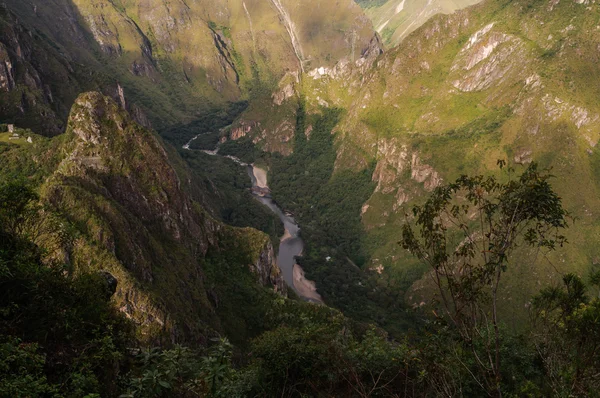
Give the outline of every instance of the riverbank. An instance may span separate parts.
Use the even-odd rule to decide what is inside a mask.
[[[278,215],[280,219],[284,224],[285,232],[281,238],[277,260],[277,265],[282,271],[283,276],[286,282],[299,296],[308,301],[318,303],[323,303],[322,297],[318,294],[315,282],[306,279],[304,271],[296,262],[295,258],[301,255],[304,249],[304,244],[302,240],[299,236],[300,229],[293,218],[283,212],[271,198],[271,196],[264,194],[269,192],[267,171],[259,167],[252,165],[250,168],[253,187],[253,192],[260,201]]]
[[[253,173],[256,180],[256,186],[262,189],[267,189],[269,188],[267,184],[267,171],[258,167],[254,165],[252,165],[253,169]]]
[[[295,289],[300,296],[310,301],[319,303],[323,304],[323,299],[317,291],[315,282],[306,279],[304,270],[297,264],[294,264],[293,269],[293,275],[294,285]]]

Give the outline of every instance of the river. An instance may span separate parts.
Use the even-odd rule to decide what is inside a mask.
[[[287,285],[293,289],[302,299],[316,303],[323,303],[321,296],[318,294],[315,283],[305,278],[303,269],[297,264],[295,258],[303,253],[304,247],[304,242],[299,236],[300,228],[292,216],[283,211],[271,197],[271,192],[267,184],[267,171],[253,165],[244,163],[238,158],[231,156],[225,156],[240,165],[247,168],[247,171],[252,183],[252,193],[254,197],[279,217],[285,228],[285,232],[280,241],[277,259],[277,265],[281,269],[283,277]],[[212,156],[223,156],[218,154],[219,146],[214,151],[204,150],[203,152]],[[190,151],[190,144],[199,136],[196,136],[182,147]]]

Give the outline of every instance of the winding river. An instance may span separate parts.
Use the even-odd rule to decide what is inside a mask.
[[[230,156],[225,156],[240,165],[247,168],[247,171],[252,183],[252,193],[254,197],[279,217],[285,228],[285,232],[280,241],[279,249],[277,259],[277,265],[281,269],[283,277],[288,286],[292,288],[302,299],[316,303],[323,303],[321,296],[318,293],[314,282],[307,280],[302,269],[296,262],[295,258],[301,255],[304,249],[304,241],[299,237],[300,228],[292,216],[283,211],[271,197],[271,192],[267,184],[267,172],[264,170],[251,164],[246,164],[236,157]],[[205,153],[212,156],[219,156],[219,146],[214,151],[204,150]],[[184,149],[190,150],[190,144],[199,136],[196,136],[183,146]]]

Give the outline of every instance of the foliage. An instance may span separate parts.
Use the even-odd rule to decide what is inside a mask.
[[[132,330],[129,324],[110,303],[112,292],[105,276],[98,274],[81,274],[74,276],[64,272],[68,269],[64,264],[43,262],[41,250],[15,225],[36,223],[30,219],[39,217],[39,212],[28,211],[35,205],[36,195],[31,189],[18,183],[11,183],[0,186],[0,219],[5,220],[0,226],[0,327],[2,358],[0,370],[4,375],[0,395],[5,396],[20,396],[11,394],[20,388],[22,396],[51,396],[55,393],[65,396],[81,397],[95,392],[110,396],[116,394],[118,375],[128,367],[125,358],[126,345],[132,340]]]
[[[219,129],[230,124],[247,108],[248,104],[244,101],[232,103],[223,109],[215,108],[203,113],[203,115],[190,123],[184,124],[177,124],[161,130],[159,132],[162,137],[179,147],[183,145],[193,138],[200,135],[214,134],[218,134]],[[213,149],[214,147],[208,148],[201,149]]]
[[[379,7],[385,4],[387,0],[355,0],[356,3],[362,7],[365,8]]]
[[[120,396],[124,398],[143,397],[145,398],[174,396],[181,397],[232,397],[239,396],[240,392],[235,385],[237,378],[231,362],[233,350],[233,346],[225,339],[215,339],[215,343],[203,357],[186,347],[179,346],[166,350],[155,348],[144,350],[137,355],[138,366],[135,372],[139,376],[133,376],[127,393]]]
[[[302,303],[283,302],[276,308],[275,321],[279,326],[265,333],[255,340],[251,350],[254,372],[257,379],[251,391],[251,396],[345,396],[349,397],[394,396],[396,392],[404,390],[404,384],[407,380],[407,365],[405,361],[409,355],[405,345],[389,342],[381,331],[373,328],[364,328],[352,322],[337,311],[325,307]]]
[[[542,359],[553,396],[575,396],[588,397],[599,396],[600,386],[600,297],[590,298],[588,290],[581,278],[573,274],[568,274],[563,277],[563,285],[559,287],[546,287],[532,301],[532,315],[534,326],[532,330],[532,339]],[[592,274],[591,283],[598,288],[599,272]]]
[[[45,356],[39,352],[39,346],[34,343],[27,344],[15,337],[7,336],[0,344],[0,396],[7,397],[26,397],[53,396],[56,392],[56,387],[50,385],[44,372]]]
[[[305,253],[297,260],[306,272],[307,278],[316,282],[320,294],[328,304],[340,309],[347,315],[363,322],[375,322],[395,335],[400,335],[414,320],[406,310],[401,292],[393,291],[364,272],[363,268],[371,256],[365,245],[366,234],[361,218],[361,208],[372,194],[375,186],[372,180],[372,167],[356,172],[345,170],[335,170],[336,152],[332,130],[343,113],[336,109],[323,109],[322,114],[306,115],[302,105],[298,112],[296,133],[294,140],[294,153],[286,157],[275,154],[262,159],[270,164],[270,185],[274,198],[283,208],[292,212],[302,227],[301,235],[306,244]],[[253,150],[245,145],[241,152],[254,156]],[[313,126],[309,138],[305,132],[308,126]]]
[[[561,200],[548,182],[550,176],[547,171],[539,171],[536,164],[531,164],[519,178],[502,182],[493,177],[478,176],[474,177],[462,176],[454,183],[436,188],[424,205],[414,207],[413,212],[415,227],[407,223],[403,228],[402,246],[429,266],[440,296],[444,316],[456,330],[466,348],[472,353],[480,375],[474,377],[485,391],[501,396],[502,369],[501,364],[502,338],[498,316],[499,288],[502,276],[511,262],[511,255],[517,246],[525,244],[537,250],[553,250],[566,242],[561,232],[567,225],[567,214],[562,207]],[[482,347],[477,346],[478,341],[482,342]]]
[[[236,141],[227,141],[220,146],[219,150],[219,154],[226,156],[233,156],[239,158],[242,162],[250,163],[262,156],[268,156],[262,153],[258,147],[253,143],[251,138],[246,136],[247,137],[243,137]]]
[[[252,227],[268,234],[275,246],[283,234],[283,227],[277,216],[254,198],[250,190],[251,182],[247,168],[240,166],[229,159],[221,157],[210,156],[198,151],[182,151],[181,155],[193,172],[192,177],[197,188],[198,199],[205,209],[218,219],[229,225],[236,227]]]
[[[396,335],[400,335],[414,320],[404,306],[402,295],[397,283],[381,284],[361,269],[368,261],[370,254],[364,245],[365,233],[360,214],[362,206],[374,190],[371,167],[358,173],[347,170],[335,171],[336,153],[332,131],[342,113],[335,109],[323,109],[321,114],[306,115],[302,103],[298,113],[293,155],[285,156],[263,153],[247,137],[221,145],[220,154],[235,156],[248,163],[260,161],[269,168],[269,182],[274,199],[286,210],[292,212],[302,227],[301,235],[305,243],[305,253],[296,260],[306,272],[307,277],[316,282],[320,293],[327,303],[340,309],[347,315],[361,321],[377,323]],[[308,126],[313,127],[309,137],[305,133]]]

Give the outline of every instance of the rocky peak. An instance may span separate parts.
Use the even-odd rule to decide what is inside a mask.
[[[94,170],[105,175],[102,182],[115,198],[145,222],[157,222],[174,237],[179,240],[185,234],[201,238],[200,220],[192,214],[190,202],[182,192],[178,175],[170,164],[167,154],[155,135],[132,121],[128,114],[112,99],[96,92],[82,94],[74,103],[68,125],[75,137],[75,146],[65,166],[72,173],[82,173],[89,175],[87,170]],[[205,251],[208,245],[207,236],[197,241]]]
[[[44,187],[44,199],[67,214],[70,221],[81,229],[81,237],[71,257],[75,267],[107,270],[118,282],[114,299],[121,311],[138,324],[144,333],[164,329],[175,341],[199,334],[198,314],[202,313],[205,321],[214,316],[214,310],[204,287],[203,260],[211,250],[212,254],[235,249],[239,264],[254,273],[256,282],[284,294],[285,290],[269,238],[261,232],[249,228],[237,229],[225,226],[209,216],[180,182],[180,175],[190,184],[189,170],[170,155],[154,133],[137,124],[116,101],[97,92],[89,92],[79,96],[73,105],[63,149],[65,157]],[[161,300],[154,299],[148,289],[161,292]],[[213,318],[213,325],[219,322]]]

